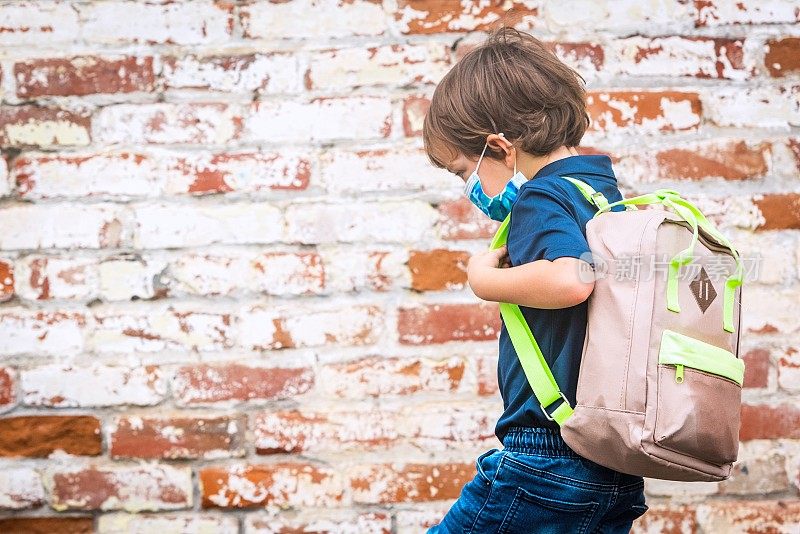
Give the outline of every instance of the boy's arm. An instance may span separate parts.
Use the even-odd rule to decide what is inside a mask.
[[[586,300],[594,288],[594,275],[591,264],[584,260],[584,254],[591,254],[589,245],[569,207],[570,202],[583,200],[571,200],[563,190],[547,181],[540,187],[535,184],[522,189],[513,207],[508,236],[507,251],[513,251],[515,267],[501,268],[497,260],[498,249],[477,255],[476,261],[470,261],[468,276],[470,285],[477,296],[485,300],[500,302],[509,302],[528,307],[552,309],[574,306]]]
[[[579,275],[581,271],[586,272],[591,270],[589,264],[578,258],[563,256],[551,261],[543,259],[508,268],[495,268],[484,265],[472,266],[468,277],[470,286],[475,295],[484,300],[498,302],[507,302],[528,307],[550,309],[570,307],[579,304],[588,298],[594,287],[594,280],[584,281],[589,277]]]

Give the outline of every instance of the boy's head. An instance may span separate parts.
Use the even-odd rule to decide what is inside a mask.
[[[442,79],[434,91],[429,109],[423,121],[423,139],[425,150],[432,164],[439,168],[444,168],[467,180],[482,152],[486,148],[480,169],[481,181],[487,180],[492,186],[484,185],[487,194],[494,195],[508,182],[510,170],[520,156],[543,157],[563,146],[574,147],[578,145],[589,125],[583,77],[558,59],[541,41],[530,35],[510,27],[502,27],[490,34],[485,41],[464,55]]]

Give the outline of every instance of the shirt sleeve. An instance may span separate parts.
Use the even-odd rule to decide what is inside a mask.
[[[513,265],[518,265],[542,259],[551,260],[564,256],[582,259],[594,267],[591,257],[591,251],[582,228],[567,204],[566,200],[557,193],[546,189],[534,187],[526,187],[521,190],[519,196],[513,205],[507,242],[508,253]]]

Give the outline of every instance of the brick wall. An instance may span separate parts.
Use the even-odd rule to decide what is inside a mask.
[[[461,197],[461,180],[429,166],[421,150],[420,126],[435,82],[500,20],[538,36],[588,80],[593,123],[580,150],[611,154],[624,195],[672,186],[700,205],[749,257],[762,256],[758,277],[744,287],[743,346],[747,363],[740,456],[734,477],[721,483],[646,482],[650,511],[636,526],[637,532],[792,531],[800,522],[800,2],[697,0],[455,2],[447,0],[254,1],[43,1],[0,1],[0,149],[0,410],[0,532],[253,532],[302,531],[416,533],[439,520],[474,473],[476,455],[498,444],[492,430],[503,406],[496,386],[498,307],[475,298],[466,284],[465,260],[486,246],[496,226]]]

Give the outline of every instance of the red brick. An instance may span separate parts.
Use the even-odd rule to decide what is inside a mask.
[[[120,417],[110,433],[110,457],[115,458],[199,459],[239,456],[244,454],[244,435],[247,424],[244,416],[232,417],[149,417],[132,415]]]
[[[762,388],[767,387],[768,381],[770,362],[770,354],[768,350],[764,349],[753,349],[744,354],[742,358],[745,364],[745,371],[743,387],[748,388]]]
[[[277,462],[261,465],[214,467],[204,468],[198,472],[203,508],[245,508],[270,505],[279,506],[316,506],[321,507],[340,506],[346,503],[344,489],[340,475],[334,470],[326,467],[294,462]]]
[[[236,364],[227,365],[206,365],[184,366],[178,370],[173,382],[173,392],[178,403],[182,405],[211,403],[233,401],[267,400],[292,397],[306,392],[313,386],[314,380],[313,371],[309,368],[282,368],[252,367]]]
[[[400,308],[398,315],[398,331],[401,344],[415,345],[443,343],[451,341],[484,341],[497,339],[501,327],[497,303],[480,303],[478,304],[433,304],[409,308]]]
[[[91,416],[80,416],[32,415],[0,418],[0,456],[13,457],[21,456],[30,457],[46,457],[55,451],[60,450],[73,455],[95,456],[102,453],[100,420]]]
[[[756,206],[760,211],[765,220],[765,222],[756,227],[756,230],[800,229],[800,194],[796,193],[772,193],[770,194],[763,194],[761,198],[753,201]]]
[[[0,368],[0,408],[5,407],[15,402],[14,381],[13,371],[8,368]]]
[[[468,252],[443,249],[436,249],[428,251],[411,251],[407,264],[411,274],[411,288],[417,291],[434,291],[456,289],[463,289],[467,283],[466,265],[470,256]]]
[[[776,40],[770,40],[766,42],[767,47],[764,62],[771,76],[776,77],[783,76],[794,73],[800,72],[800,38],[796,37],[792,37]]]
[[[178,467],[154,464],[135,465],[91,466],[52,472],[50,481],[51,505],[55,510],[114,510],[123,509],[128,511],[177,509],[190,507],[192,503],[191,471],[189,467]]]
[[[12,299],[14,296],[14,277],[13,262],[4,260],[0,260],[0,302],[5,302]]]
[[[670,534],[693,534],[698,532],[697,516],[695,507],[690,505],[665,504],[661,505],[648,503],[648,509],[645,514],[634,522],[631,530],[631,534],[653,534],[657,533]]]
[[[551,50],[563,61],[569,64],[584,65],[590,65],[600,73],[605,63],[605,53],[603,47],[595,43],[575,42],[545,42],[546,46]]]
[[[451,463],[441,464],[430,464],[414,463],[400,464],[386,464],[357,466],[348,471],[348,482],[353,495],[354,503],[365,504],[389,504],[411,502],[422,502],[457,499],[464,485],[476,475],[474,464]]]
[[[743,501],[739,500],[709,501],[702,506],[704,512],[697,515],[701,518],[701,532],[718,533],[736,532],[759,533],[787,533],[800,531],[800,500],[790,497],[786,499],[782,499],[771,501]]]
[[[448,240],[465,240],[489,238],[493,237],[499,227],[499,223],[488,218],[481,212],[465,197],[454,201],[442,202],[438,207],[440,215],[439,232],[442,238]]]
[[[139,91],[153,91],[154,85],[153,58],[128,56],[116,57],[77,56],[69,58],[37,59],[24,62],[19,62],[14,65],[14,73],[17,84],[17,95],[21,98],[32,98],[44,96],[77,96],[97,94],[129,93]]]
[[[743,404],[741,411],[741,421],[739,437],[741,441],[756,439],[778,439],[782,438],[793,439],[800,439],[800,408],[795,404],[786,403],[773,405],[755,405]]]
[[[86,517],[9,517],[0,519],[0,532],[7,534],[91,534],[94,532],[93,519],[90,515]]]
[[[790,150],[794,155],[795,161],[798,171],[800,171],[800,138],[790,138],[788,141],[788,146]]]
[[[428,358],[408,358],[368,356],[357,360],[325,365],[320,370],[319,384],[328,394],[347,398],[374,397],[390,395],[407,395],[420,391],[441,391],[445,392],[457,390],[463,381],[466,367],[462,358],[454,357],[439,361],[432,361]]]
[[[728,180],[744,180],[764,177],[769,170],[768,163],[771,153],[771,144],[763,143],[751,148],[743,140],[725,143],[704,144],[696,147],[667,149],[657,152],[655,157],[657,176],[663,179],[683,179],[698,180],[708,178],[722,178]]]
[[[651,132],[670,132],[696,129],[700,125],[702,105],[698,93],[673,91],[653,92],[617,90],[619,91],[591,91],[587,98],[588,111],[591,118],[590,130],[603,132],[616,129],[627,129]]]
[[[4,106],[0,109],[0,146],[17,146],[86,145],[90,143],[90,119],[89,115],[60,109],[30,105]]]

